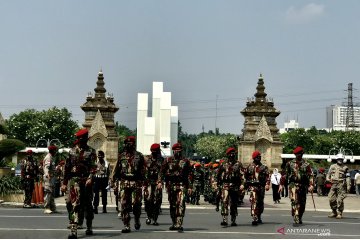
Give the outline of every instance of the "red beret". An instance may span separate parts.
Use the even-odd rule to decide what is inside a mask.
[[[56,151],[57,149],[58,148],[54,145],[50,145],[48,148],[49,151]]]
[[[226,155],[228,155],[232,152],[236,152],[235,148],[231,147],[226,150]]]
[[[87,134],[88,134],[88,130],[86,128],[79,130],[76,134],[75,133],[76,137],[81,137]]]
[[[31,149],[27,150],[26,154],[27,153],[28,154],[32,154],[33,152]]]
[[[172,150],[182,150],[182,145],[180,143],[176,143],[172,146]]]
[[[261,153],[258,151],[254,151],[252,155],[252,157],[253,159],[259,156],[261,156]]]
[[[74,147],[75,146],[79,143],[79,140],[77,138],[73,143]]]
[[[223,159],[222,159],[218,162],[221,164],[226,161]]]
[[[293,151],[294,154],[303,153],[303,151],[304,151],[302,147],[298,146],[299,147],[296,147]]]
[[[135,143],[135,141],[136,141],[134,136],[128,136],[124,141],[124,143],[126,143],[130,142]]]
[[[194,165],[197,169],[197,167],[201,167],[201,164],[200,163],[197,163]]]
[[[151,145],[150,151],[155,151],[159,149],[160,149],[160,144],[155,143]]]

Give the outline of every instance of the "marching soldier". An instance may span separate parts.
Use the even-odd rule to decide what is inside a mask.
[[[21,166],[21,180],[22,184],[25,194],[24,203],[23,207],[26,208],[31,208],[32,206],[31,207],[32,193],[33,195],[35,181],[37,180],[38,174],[38,166],[36,160],[34,159],[32,150],[27,150],[27,155],[25,159],[23,159]]]
[[[136,230],[139,230],[141,226],[140,220],[142,200],[142,190],[143,182],[145,179],[145,161],[143,156],[140,152],[136,151],[136,141],[134,136],[129,136],[124,141],[124,152],[120,154],[112,173],[112,185],[117,181],[119,181],[119,194],[121,211],[121,217],[124,225],[124,229],[122,229],[122,233],[127,233],[131,232],[130,223],[131,218],[129,213],[132,211],[135,218],[135,222],[134,226]]]
[[[87,228],[85,234],[88,235],[93,235],[92,227],[92,223],[94,216],[92,205],[93,195],[92,186],[93,176],[96,171],[96,167],[95,163],[96,159],[96,151],[87,145],[88,139],[88,129],[81,129],[76,134],[77,140],[74,147],[70,150],[68,159],[66,161],[64,171],[64,179],[61,188],[62,192],[67,192],[66,199],[66,206],[68,211],[70,224],[70,233],[68,237],[70,239],[77,239],[77,229],[82,227],[82,222],[85,216],[86,220],[86,224]]]
[[[56,213],[56,207],[54,199],[55,195],[55,191],[56,171],[56,165],[54,157],[57,151],[57,147],[53,145],[52,145],[48,147],[49,152],[45,157],[43,161],[43,172],[45,198],[44,199],[44,209],[45,207],[44,213],[50,214],[51,213]]]
[[[161,168],[164,158],[161,156],[160,145],[156,143],[153,143],[150,148],[151,154],[147,161],[147,166],[146,179],[144,189],[144,196],[145,210],[147,214],[146,224],[150,225],[152,220],[154,225],[159,225],[157,221],[160,212],[160,208],[162,200],[162,187],[160,183],[162,182],[161,175]]]
[[[218,185],[221,189],[222,193],[221,198],[222,200],[221,213],[223,220],[221,223],[222,226],[228,226],[229,204],[230,206],[231,226],[237,226],[236,222],[236,218],[238,214],[237,210],[237,206],[239,199],[239,191],[244,191],[244,174],[242,170],[242,165],[236,158],[236,150],[233,148],[229,148],[226,150],[227,160],[221,164],[218,171],[217,182]]]
[[[202,169],[201,170],[201,165],[200,163],[196,163],[195,165],[194,163],[193,174],[193,190],[191,198],[191,203],[193,204],[200,205],[199,200],[200,200],[201,190],[203,186],[204,182],[204,173]]]
[[[172,147],[173,153],[173,157],[166,159],[162,167],[162,179],[165,179],[170,207],[170,214],[172,221],[172,226],[168,229],[173,230],[184,231],[182,226],[185,213],[185,199],[188,194],[192,192],[191,172],[190,161],[182,157],[182,145],[179,143],[175,143]],[[161,185],[160,181],[158,184]]]
[[[110,170],[108,161],[105,158],[105,153],[99,149],[98,154],[98,160],[96,164],[97,168],[96,167],[96,172],[94,177],[94,181],[93,188],[94,193],[93,210],[95,214],[98,214],[98,209],[100,198],[100,191],[101,193],[101,197],[103,208],[103,213],[107,213],[107,208],[106,210],[107,202],[107,187],[109,182],[109,178]]]
[[[296,158],[288,162],[284,170],[284,174],[281,178],[280,182],[279,193],[283,190],[284,185],[287,180],[288,182],[289,190],[291,203],[292,215],[296,224],[302,224],[302,218],[305,211],[306,201],[306,197],[307,191],[312,193],[313,189],[313,176],[311,167],[309,163],[305,161],[302,157],[304,152],[303,148],[299,146],[294,149],[293,152],[295,154]]]
[[[215,210],[216,211],[218,212],[219,211],[219,207],[221,198],[221,190],[218,185],[217,182],[217,177],[219,164],[218,163],[214,163],[211,168],[212,168],[211,170],[210,183],[212,191],[212,198],[214,201],[216,207]]]
[[[338,219],[342,219],[342,213],[344,209],[344,200],[346,197],[346,193],[350,192],[350,175],[348,169],[348,167],[343,164],[344,156],[343,154],[338,154],[336,157],[337,163],[331,165],[327,174],[326,180],[332,183],[331,188],[328,195],[329,199],[330,206],[332,210],[332,212],[328,217],[332,218],[336,217]]]
[[[265,191],[268,191],[270,187],[269,171],[267,166],[261,163],[261,153],[258,151],[254,151],[252,155],[253,162],[247,168],[245,174],[246,181],[246,185],[250,192],[251,213],[252,219],[253,217],[252,225],[258,225],[258,223],[262,223],[261,215],[264,209],[264,205]]]

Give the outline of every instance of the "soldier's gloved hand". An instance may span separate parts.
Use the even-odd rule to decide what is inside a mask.
[[[90,186],[92,183],[92,179],[87,179],[85,185],[86,186]]]
[[[242,191],[244,190],[244,185],[240,185],[240,186],[239,190]]]
[[[159,189],[162,189],[162,183],[160,181],[157,185],[158,190]]]

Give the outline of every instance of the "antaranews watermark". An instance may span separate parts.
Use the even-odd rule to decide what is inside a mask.
[[[327,237],[331,235],[331,230],[328,228],[308,227],[301,227],[285,226],[281,226],[276,228],[276,232],[283,235],[312,235],[323,236],[327,236]]]

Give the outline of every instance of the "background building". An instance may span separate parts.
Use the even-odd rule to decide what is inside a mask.
[[[338,130],[345,131],[346,129],[347,106],[332,105],[326,108],[326,127],[332,130]],[[354,117],[354,123],[357,127],[353,128],[355,129],[353,130],[360,131],[360,106],[355,106],[353,107]]]

